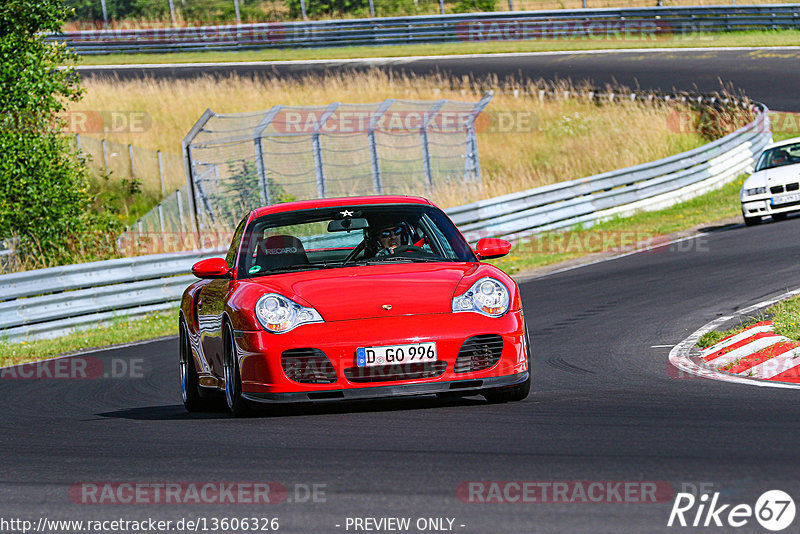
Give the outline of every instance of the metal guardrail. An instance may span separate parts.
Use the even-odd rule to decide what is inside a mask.
[[[623,215],[637,210],[667,206],[729,182],[753,165],[754,158],[772,138],[766,106],[757,104],[757,119],[733,133],[699,148],[650,163],[490,199],[445,210],[471,242],[485,236],[521,237],[528,234],[586,224],[616,215]],[[134,316],[172,308],[180,298],[184,288],[195,278],[187,273],[194,262],[224,253],[223,248],[198,252],[152,255],[59,267],[0,276],[0,339],[15,341],[58,336],[71,330],[122,316]]]
[[[587,224],[617,215],[626,215],[638,210],[666,207],[731,181],[750,167],[765,145],[772,141],[767,107],[758,103],[756,120],[732,133],[696,149],[649,163],[575,180],[562,182],[473,203],[445,210],[471,243],[484,236],[521,237],[525,235]]]
[[[768,29],[795,29],[800,27],[800,4],[780,4],[776,5],[623,8],[505,12],[300,22],[270,23],[175,28],[75,31],[47,37],[53,41],[64,42],[81,54],[94,54],[276,48],[328,47],[362,45],[388,45],[469,41],[473,42],[511,40],[567,38],[594,38],[613,35],[635,40],[667,39],[671,36],[689,33]]]
[[[0,340],[14,341],[55,337],[79,328],[124,316],[137,316],[172,308],[180,298],[184,289],[195,279],[189,272],[193,263],[205,258],[218,256],[224,252],[223,248],[204,251],[143,256],[64,266],[17,273],[0,276]]]

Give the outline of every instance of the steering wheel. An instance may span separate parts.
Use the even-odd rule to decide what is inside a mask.
[[[343,266],[350,262],[354,260],[358,255],[360,253],[365,249],[366,244],[366,240],[362,240],[347,256],[343,262]]]

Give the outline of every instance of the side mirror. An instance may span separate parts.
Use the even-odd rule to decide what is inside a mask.
[[[480,260],[483,260],[497,258],[504,256],[510,252],[511,248],[511,244],[506,240],[495,238],[481,238],[476,245],[476,251]]]
[[[203,279],[215,279],[228,278],[229,276],[230,270],[225,259],[221,258],[210,258],[196,263],[192,266],[192,273],[197,277]]]

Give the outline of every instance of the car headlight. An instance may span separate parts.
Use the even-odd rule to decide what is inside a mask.
[[[497,280],[487,277],[483,277],[472,285],[467,292],[454,298],[452,302],[452,306],[453,312],[477,312],[492,317],[498,317],[504,315],[508,310],[510,306],[510,294],[506,286]]]
[[[745,189],[745,196],[751,196],[758,195],[766,193],[766,188],[764,187],[759,187],[755,188]]]
[[[256,317],[262,326],[267,330],[273,333],[282,333],[287,332],[302,324],[324,322],[320,314],[313,308],[303,306],[281,295],[273,293],[268,293],[259,298],[255,306]]]

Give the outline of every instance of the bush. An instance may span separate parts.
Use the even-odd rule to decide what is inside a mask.
[[[107,217],[91,211],[95,200],[88,192],[88,172],[83,157],[73,148],[71,139],[61,133],[65,123],[57,116],[66,110],[66,102],[81,99],[78,75],[71,69],[58,70],[58,66],[75,60],[75,56],[63,47],[45,43],[41,32],[58,32],[68,12],[60,0],[3,0],[0,10],[0,106],[2,113],[0,128],[0,238],[15,237],[19,239],[18,250],[24,263],[30,266],[48,266],[74,261],[77,248],[85,254],[105,255],[112,224]]]
[[[485,12],[492,12],[497,10],[497,0],[462,0],[453,7],[453,13]]]

